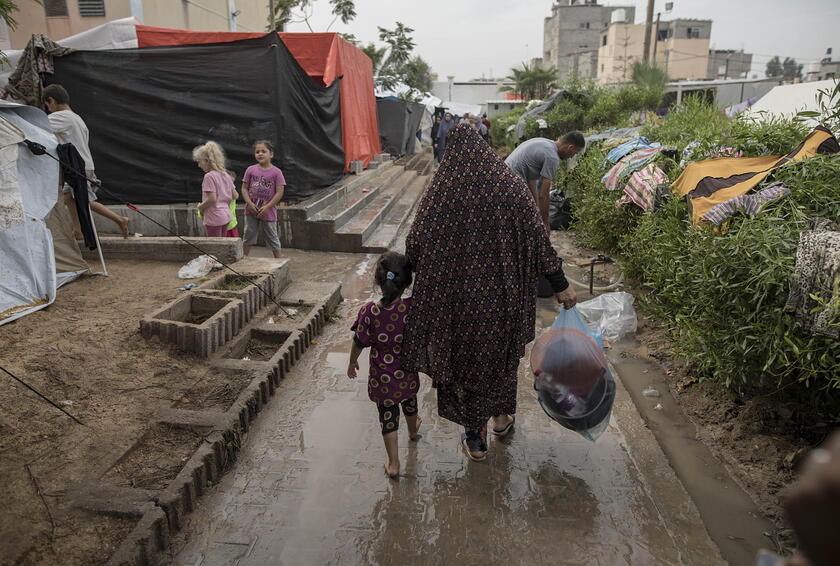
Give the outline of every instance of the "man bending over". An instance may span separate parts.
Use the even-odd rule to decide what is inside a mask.
[[[561,159],[570,159],[583,149],[586,144],[582,134],[576,130],[568,133],[558,140],[554,141],[544,138],[532,138],[519,145],[507,158],[505,162],[511,169],[527,183],[536,202],[547,231],[550,233],[549,216],[549,196]]]

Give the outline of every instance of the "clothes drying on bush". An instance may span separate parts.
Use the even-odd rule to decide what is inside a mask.
[[[746,158],[724,158],[693,162],[689,164],[674,184],[675,191],[681,196],[688,195],[693,223],[699,224],[710,209],[736,196],[746,193],[766,178],[773,170],[792,162],[808,158],[818,154],[831,154],[840,152],[840,146],[832,133],[822,126],[817,126],[802,143],[784,157],[776,155]]]
[[[764,206],[768,203],[791,194],[790,190],[783,186],[781,182],[777,182],[764,188],[753,194],[746,194],[737,196],[716,206],[711,209],[703,216],[703,220],[708,221],[718,226],[728,218],[739,212],[750,216],[754,216],[759,213]]]
[[[639,171],[633,173],[624,188],[624,195],[616,204],[617,207],[631,202],[637,205],[646,212],[653,212],[657,194],[659,187],[668,184],[669,180],[666,174],[655,163],[651,163]]]
[[[838,291],[840,285],[840,229],[837,225],[823,219],[814,223],[814,229],[801,232],[796,254],[795,275],[789,296],[784,310],[794,316],[800,328],[813,335],[823,336],[836,339],[840,338],[840,295]]]
[[[630,176],[634,172],[642,168],[655,159],[661,149],[660,147],[650,147],[638,150],[624,157],[610,169],[607,172],[602,178],[602,182],[611,190],[618,190],[622,182]]]
[[[650,143],[648,139],[644,137],[639,137],[621,144],[609,151],[606,158],[610,162],[615,163],[627,155],[639,149],[658,147],[662,144],[656,142]]]

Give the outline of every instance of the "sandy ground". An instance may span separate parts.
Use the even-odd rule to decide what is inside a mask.
[[[0,375],[0,483],[3,487],[5,510],[0,516],[0,564],[49,564],[78,565],[103,564],[134,525],[132,520],[98,516],[77,509],[71,504],[73,486],[87,479],[106,459],[124,452],[142,439],[140,453],[156,453],[156,459],[129,460],[108,473],[107,479],[120,485],[159,488],[177,474],[195,441],[193,436],[155,426],[149,417],[164,407],[226,409],[247,382],[228,372],[208,368],[205,361],[153,339],[145,340],[139,335],[139,318],[183,293],[177,289],[186,282],[176,277],[180,264],[150,261],[109,261],[110,277],[88,276],[60,288],[55,304],[0,328],[0,364],[60,404],[85,424],[81,426],[9,378]],[[317,281],[335,281],[358,260],[346,254],[312,254],[320,267],[303,275]]]

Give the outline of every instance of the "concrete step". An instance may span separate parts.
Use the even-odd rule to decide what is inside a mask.
[[[380,164],[377,168],[365,170],[361,175],[349,175],[331,187],[303,201],[278,209],[279,219],[309,219],[339,200],[346,197],[347,193],[351,192],[360,185],[374,183],[376,178],[391,171],[393,164],[392,160]]]
[[[430,152],[423,152],[416,155],[409,163],[406,168],[422,172],[426,169],[430,161],[434,160],[433,154]]]
[[[417,173],[413,171],[406,171],[374,200],[360,211],[342,227],[335,231],[334,244],[334,251],[348,251],[357,252],[363,249],[364,244],[382,224],[392,209],[399,202],[403,192],[417,179]]]
[[[418,176],[401,193],[395,204],[385,217],[380,225],[364,243],[361,251],[369,253],[381,253],[392,248],[401,231],[407,228],[406,222],[418,204],[429,182],[429,178],[424,176]]]
[[[312,222],[330,223],[333,230],[340,228],[371,201],[375,200],[380,193],[406,172],[400,167],[391,167],[384,173],[366,180],[349,189],[342,191],[343,195],[338,198],[334,202],[308,218]]]

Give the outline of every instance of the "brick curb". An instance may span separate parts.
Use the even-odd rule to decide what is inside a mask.
[[[249,382],[226,411],[169,409],[163,410],[154,423],[206,433],[205,437],[177,475],[164,490],[147,490],[109,485],[101,477],[129,455],[141,443],[142,437],[127,451],[113,452],[75,493],[76,505],[101,514],[137,519],[138,523],[107,562],[107,566],[154,566],[171,558],[171,537],[183,527],[185,516],[194,510],[198,499],[231,468],[240,450],[243,438],[279,386],[280,382],[306,351],[341,301],[340,286],[331,284],[307,283],[305,298],[281,303],[312,306],[300,321],[283,321],[279,324],[267,324],[260,320],[242,326],[235,342],[224,351],[229,352],[241,339],[246,341],[252,332],[283,335],[282,343],[268,361],[251,361],[223,358],[221,352],[213,357],[210,367],[244,369],[253,372]],[[243,300],[207,295],[207,299],[222,300],[245,306],[248,299]],[[255,312],[265,318],[277,308],[272,302],[264,308]],[[187,297],[201,297],[202,290]]]

